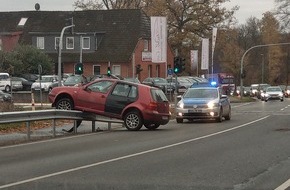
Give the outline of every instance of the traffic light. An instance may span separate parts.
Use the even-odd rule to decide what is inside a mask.
[[[175,57],[174,60],[174,73],[177,74],[183,72],[185,69],[185,59],[180,57]]]
[[[136,74],[140,74],[140,72],[144,69],[142,69],[140,64],[136,65]]]
[[[83,75],[83,63],[77,63],[75,66],[75,74],[81,75],[82,73]]]
[[[180,62],[180,57],[174,57],[174,72],[175,74],[180,73],[180,65],[179,60]]]
[[[111,76],[111,70],[109,66],[107,70],[107,75],[110,76]]]

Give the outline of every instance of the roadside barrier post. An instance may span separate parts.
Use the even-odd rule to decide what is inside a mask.
[[[31,103],[32,107],[32,111],[35,111],[35,106],[34,93],[35,92],[31,91],[31,101],[32,105]]]

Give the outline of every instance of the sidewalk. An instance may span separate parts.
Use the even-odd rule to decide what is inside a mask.
[[[0,147],[3,146],[11,145],[29,142],[35,141],[38,140],[47,139],[51,139],[60,137],[65,136],[70,136],[75,135],[74,131],[70,133],[65,131],[70,129],[73,127],[73,123],[70,124],[67,124],[63,126],[57,126],[56,129],[56,137],[53,137],[53,128],[51,127],[34,130],[31,130],[30,135],[30,141],[28,139],[27,131],[5,134],[0,134]],[[77,132],[76,134],[87,134],[92,133],[92,122],[90,121],[83,121],[81,125],[77,128]],[[101,122],[96,122],[95,128],[96,128],[95,132],[109,131],[108,124],[109,123]],[[111,129],[117,128],[121,128],[123,126],[120,124],[116,123],[112,123],[111,125]]]

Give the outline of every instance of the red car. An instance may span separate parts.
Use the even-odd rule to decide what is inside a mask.
[[[71,110],[71,109],[90,112],[100,115],[124,120],[125,127],[129,130],[139,130],[143,125],[149,129],[155,129],[162,125],[164,125],[168,123],[170,119],[169,102],[162,90],[154,87],[115,79],[105,78],[98,79],[82,86],[76,87],[61,86],[53,88],[49,95],[49,100],[56,109],[60,109]]]

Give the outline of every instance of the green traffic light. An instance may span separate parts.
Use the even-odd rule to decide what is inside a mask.
[[[178,68],[174,68],[174,73],[178,73],[179,69]]]

